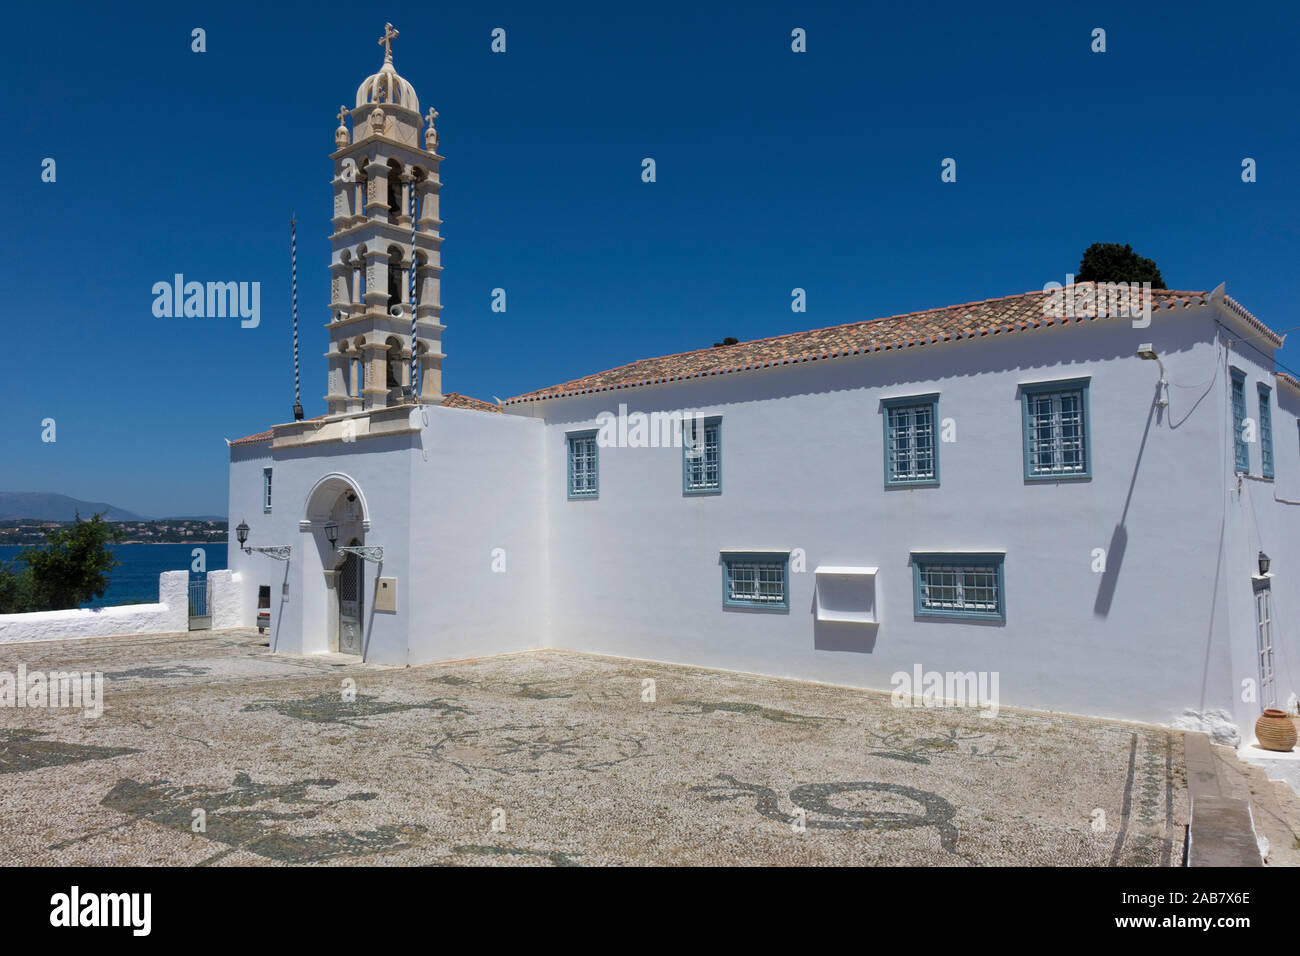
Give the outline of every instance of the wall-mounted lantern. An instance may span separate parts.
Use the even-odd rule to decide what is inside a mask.
[[[1258,563],[1259,573],[1261,577],[1268,575],[1271,563],[1271,559],[1266,553],[1261,550],[1258,554]]]
[[[249,536],[250,529],[246,522],[242,520],[236,528],[237,540],[242,551],[247,554],[255,553],[261,553],[278,560],[288,561],[291,553],[291,546],[249,547],[245,544]]]

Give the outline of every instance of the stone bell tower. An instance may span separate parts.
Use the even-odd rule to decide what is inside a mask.
[[[391,43],[399,34],[388,23],[378,43],[384,47],[384,60],[378,72],[364,80],[357,90],[354,109],[340,108],[335,132],[333,233],[332,237],[329,373],[327,399],[329,414],[364,411],[412,402],[441,403],[441,349],[439,171],[434,109],[423,119],[414,87],[395,72]],[[411,258],[415,259],[415,308],[412,316]],[[418,389],[414,388],[412,352],[418,372]]]

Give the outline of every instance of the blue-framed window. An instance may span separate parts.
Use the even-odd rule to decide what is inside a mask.
[[[271,513],[272,509],[272,468],[268,467],[263,469],[263,505],[264,513]]]
[[[567,485],[569,498],[597,498],[599,491],[599,455],[597,443],[597,430],[567,433]]]
[[[683,493],[689,495],[721,494],[721,417],[700,418],[689,416],[682,423],[683,469]]]
[[[1262,384],[1258,384],[1259,418],[1258,424],[1261,453],[1261,473],[1264,478],[1271,479],[1275,477],[1274,470],[1274,460],[1271,418],[1271,388]]]
[[[962,618],[1005,621],[1005,592],[1004,555],[1000,553],[912,553],[914,587],[914,614],[920,617]]]
[[[1245,376],[1239,369],[1231,368],[1232,388],[1231,397],[1234,438],[1235,470],[1241,473],[1249,473],[1250,463],[1249,449],[1244,432],[1246,415]]]
[[[938,394],[882,400],[885,432],[885,480],[887,485],[937,485],[939,481],[938,447],[936,439],[937,406]]]
[[[1091,478],[1091,464],[1088,400],[1089,378],[1074,379],[1021,385],[1024,444],[1024,475],[1027,480],[1053,480]]]
[[[722,552],[723,606],[730,607],[784,609],[789,607],[788,575],[789,552]]]

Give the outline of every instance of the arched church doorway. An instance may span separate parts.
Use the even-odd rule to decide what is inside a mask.
[[[348,475],[333,473],[321,478],[309,493],[300,529],[309,534],[310,545],[304,549],[303,608],[303,647],[305,653],[336,652],[365,657],[367,642],[366,603],[364,599],[367,585],[366,562],[360,555],[340,551],[347,547],[365,547],[370,530],[370,512],[359,484]]]
[[[338,571],[337,589],[338,601],[338,652],[346,654],[363,655],[363,616],[364,610],[363,567],[364,561],[354,553],[348,553]],[[352,538],[350,546],[360,546],[360,539]]]

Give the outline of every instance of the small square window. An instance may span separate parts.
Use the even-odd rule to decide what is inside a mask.
[[[723,552],[722,557],[723,579],[723,605],[727,607],[788,609],[788,552],[759,553],[755,552]]]
[[[920,617],[966,618],[1005,621],[1004,555],[997,553],[912,553],[914,584],[914,613]]]

